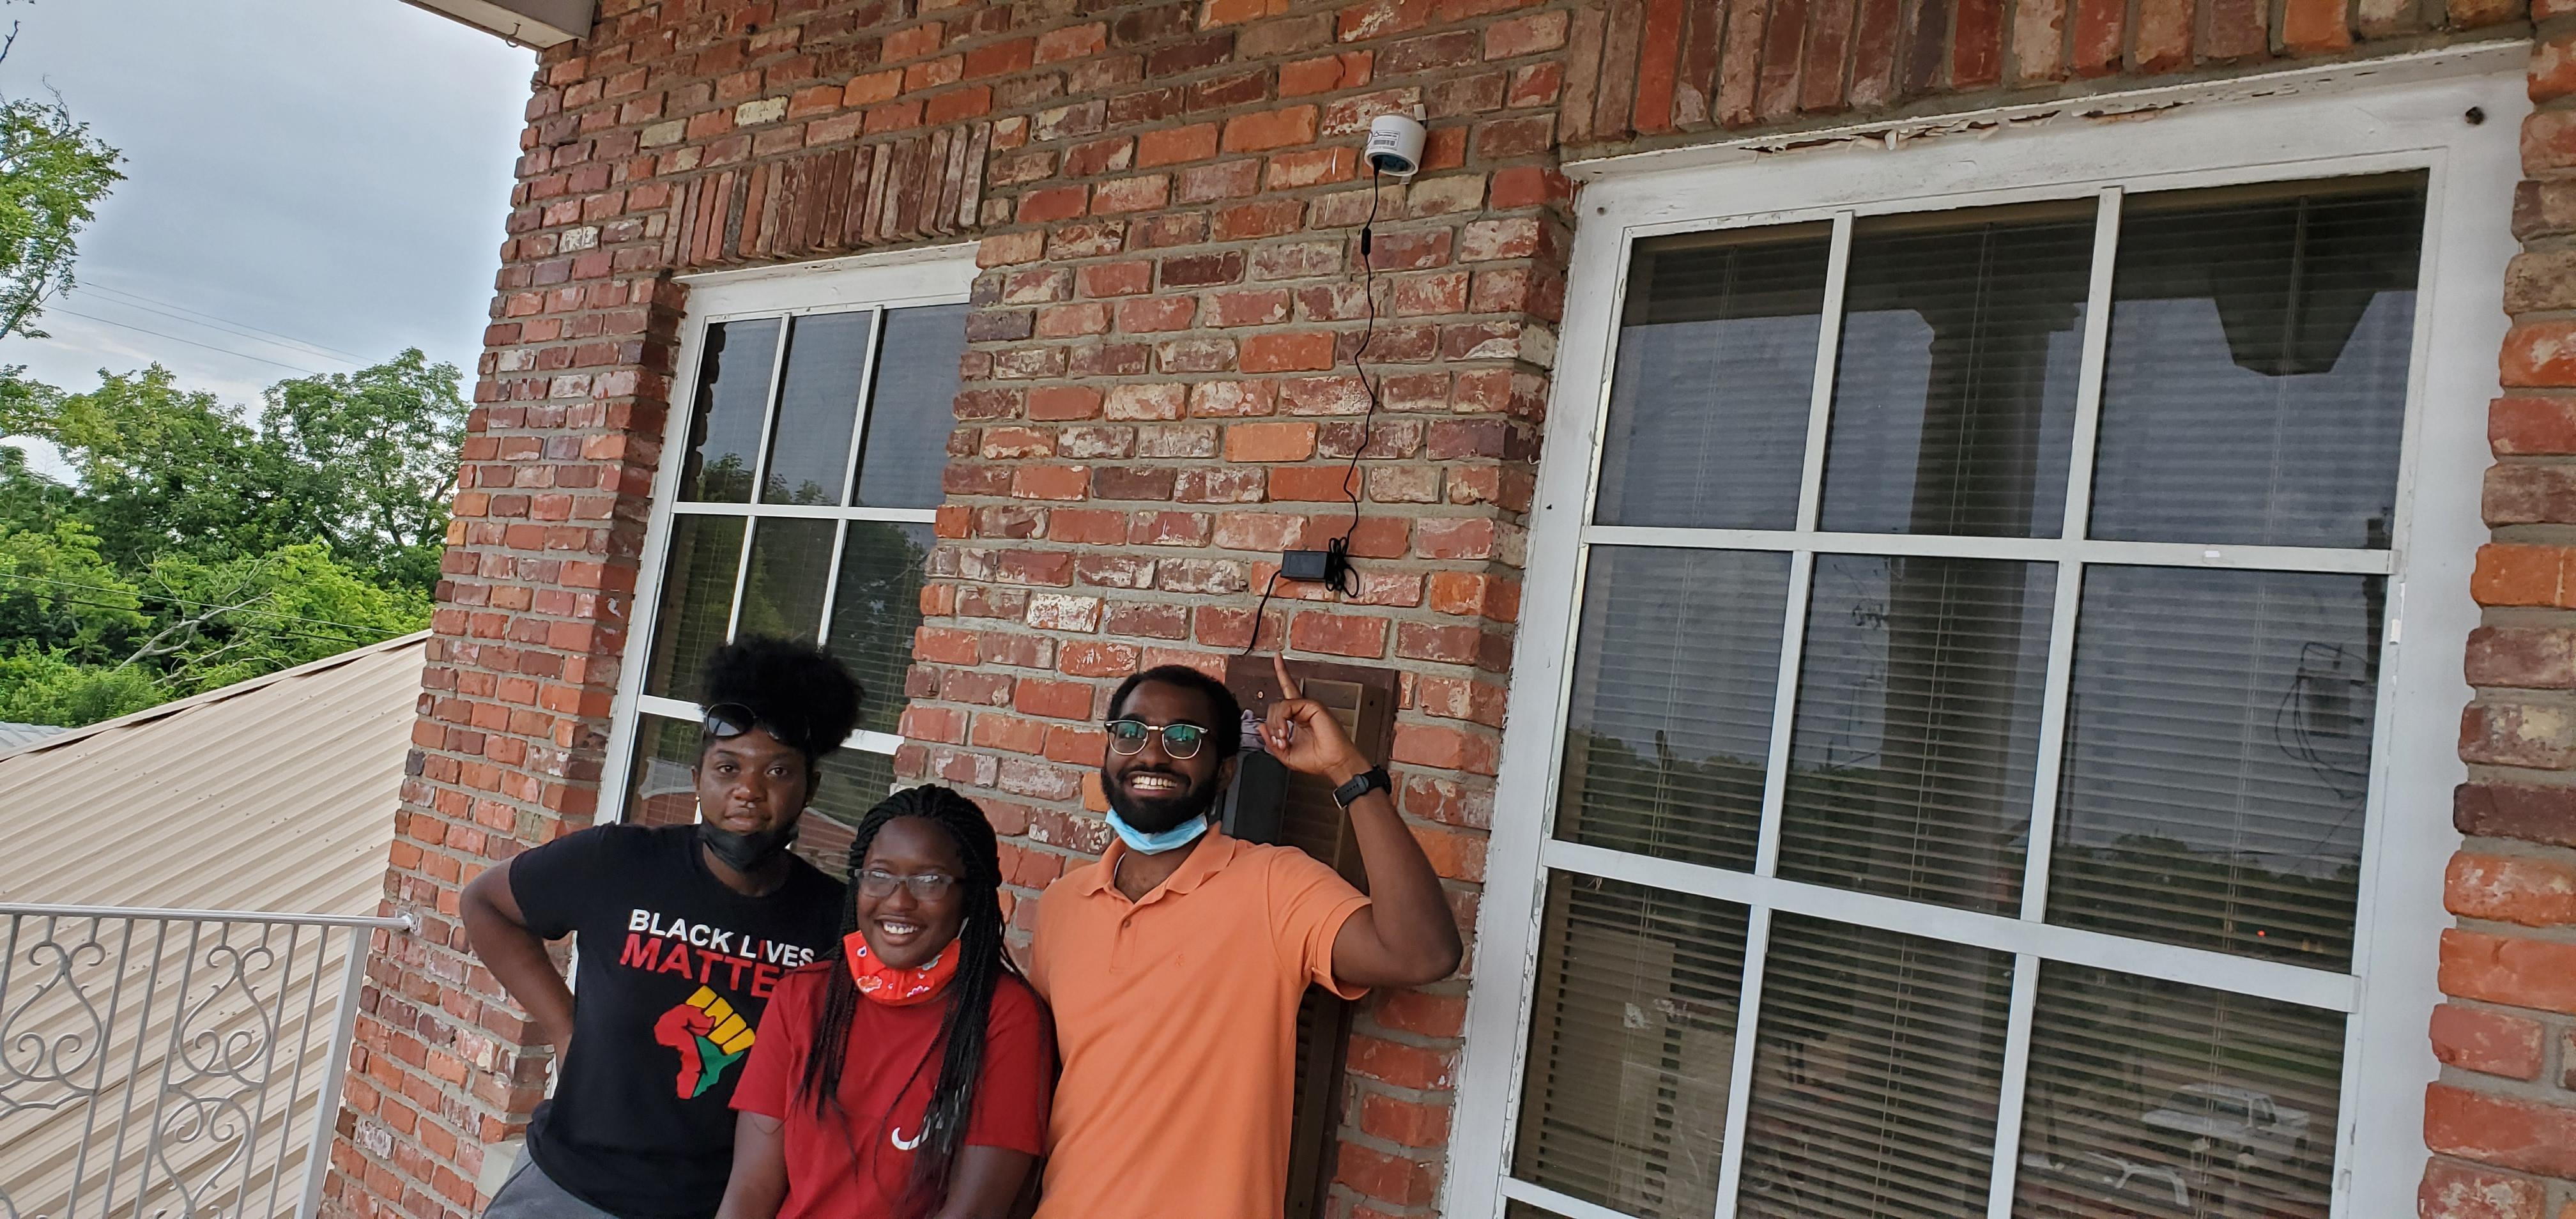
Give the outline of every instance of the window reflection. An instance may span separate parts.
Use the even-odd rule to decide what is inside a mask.
[[[2424,213],[2423,177],[2133,195],[2123,212],[2096,468],[2091,537],[2125,540],[2382,548],[2389,546],[2414,329],[2415,288]]]
[[[1968,559],[1824,555],[1815,560],[1783,822],[1779,875],[1873,893],[1990,911],[2011,910],[2019,903],[2056,573],[2051,565]]]
[[[1601,524],[1785,529],[1795,523],[1830,248],[1829,225],[1801,225],[1730,234],[1703,234],[1638,243],[1619,340],[1596,518]]]
[[[1869,218],[1854,226],[1820,522],[1829,531],[2052,537],[2061,534],[2097,205],[2088,201]]]
[[[2343,1018],[2335,1013],[2086,967],[2052,963],[2043,968],[2026,1093],[2014,1214],[2029,1219],[2129,1215],[2179,1219],[2322,1219],[2327,1213],[2338,1116]]]

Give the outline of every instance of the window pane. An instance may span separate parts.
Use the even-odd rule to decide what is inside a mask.
[[[895,781],[891,755],[842,747],[822,759],[823,774],[808,806],[808,815],[801,823],[794,851],[837,879],[847,877],[847,852],[855,840],[854,828],[867,812],[891,794]]]
[[[2075,649],[2067,744],[2049,901],[2053,921],[2128,935],[2342,970],[2349,961],[2375,712],[2385,581],[2379,577],[2106,566],[2087,569]]]
[[[1704,1219],[1713,1214],[1733,1057],[1747,918],[1742,906],[1595,878],[1557,873],[1550,882],[1513,1174],[1527,1181],[1646,1219]]]
[[[1829,228],[1819,224],[1638,242],[1621,330],[1598,500],[1600,523],[1640,526],[1787,528],[1795,525],[1830,244]]]
[[[811,642],[818,639],[837,523],[825,520],[768,518],[756,523],[736,634],[776,637]]]
[[[628,796],[624,804],[624,819],[627,823],[655,826],[691,824],[698,818],[692,769],[699,753],[699,726],[693,723],[643,713],[636,718],[634,751],[627,781]]]
[[[647,693],[696,702],[702,689],[702,666],[713,650],[725,642],[746,523],[739,517],[675,515],[672,522],[671,543],[663,570],[660,605],[652,626],[652,652],[645,685]]]
[[[965,340],[966,305],[888,310],[868,416],[855,504],[881,508],[936,508],[941,502],[947,443],[955,424],[954,407]]]
[[[936,540],[930,525],[856,521],[848,523],[827,643],[828,650],[843,662],[864,687],[859,727],[894,734],[906,701],[905,678],[912,659],[914,636],[921,621],[920,596],[924,567]]]
[[[1955,1219],[1984,1213],[1989,1187],[2013,961],[2005,954],[1792,915],[1775,915],[1766,968],[1739,1209],[1743,1216],[1851,1219]]]
[[[2245,190],[2135,195],[2124,207],[2090,534],[2096,538],[2375,548],[2388,547],[2409,368],[2424,201],[2422,178]]]
[[[2043,968],[2034,1028],[2013,1213],[2029,1218],[2113,1214],[2180,1219],[2266,1219],[2327,1214],[2336,1132],[2345,1019],[2337,1013],[2052,962]]]
[[[761,501],[765,503],[836,504],[845,478],[861,382],[867,365],[871,312],[808,315],[795,319],[788,341],[788,353]]]
[[[679,499],[736,503],[749,502],[776,352],[779,320],[763,320],[709,325],[701,354],[690,441],[681,475]]]
[[[1788,556],[1770,553],[1601,547],[1592,552],[1576,654],[1556,833],[1572,841],[1716,866],[1749,869],[1754,862],[1786,608]]]
[[[1785,800],[1780,876],[1891,896],[1999,912],[2016,907],[2025,852],[2056,570],[2052,565],[2004,561],[1823,555],[1816,558]]]
[[[1858,222],[1853,236],[1821,512],[1822,528],[1836,531],[2050,537],[2061,534],[2097,203],[2086,202],[1873,218]]]

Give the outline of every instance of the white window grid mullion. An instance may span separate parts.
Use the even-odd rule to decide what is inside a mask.
[[[1833,217],[1825,287],[1821,305],[1817,351],[1812,375],[1809,423],[1803,459],[1796,521],[1799,531],[1814,531],[1820,514],[1821,490],[1835,381],[1855,214],[1844,210]]]
[[[655,695],[641,695],[637,701],[640,713],[693,723],[699,722],[703,717],[703,709],[696,703]],[[873,753],[893,754],[904,739],[897,735],[865,730],[855,730],[840,743],[839,747]]]
[[[2015,955],[2013,988],[2010,999],[1999,1095],[1987,1219],[2011,1219],[2019,1166],[2018,1145],[2024,1105],[2041,959],[2031,953]]]
[[[1753,871],[1766,877],[1776,873],[1785,807],[1785,794],[1795,720],[1799,676],[1803,659],[1803,639],[1816,555],[1813,551],[1800,550],[1790,553],[1780,652]]]
[[[856,395],[840,502],[845,506],[855,500],[874,373],[882,356],[880,346],[883,338],[885,310],[871,310],[866,357]],[[851,524],[845,521],[835,528],[828,564],[820,619],[816,628],[817,645],[829,645],[835,611],[838,582]]]
[[[872,310],[866,358],[858,386],[840,505],[855,506],[867,427],[872,410],[873,380],[884,354],[882,350],[886,329],[887,309]]]
[[[2090,501],[2098,443],[2100,412],[2106,378],[2116,260],[2124,196],[2121,188],[2113,185],[2099,192],[2071,443],[2069,473],[2060,538],[2080,540],[2089,536]]]
[[[2072,664],[2085,567],[2080,559],[2068,558],[2057,564],[2031,809],[2027,834],[2020,917],[2026,921],[2044,923],[2072,682]],[[2087,535],[2107,354],[2122,197],[2119,186],[2099,192],[2060,539],[2081,542]],[[2015,956],[1990,1177],[1988,1219],[2010,1219],[2020,1164],[2018,1151],[2042,959],[2025,952]]]
[[[697,406],[697,382],[707,327],[702,324],[687,332],[674,384],[685,388],[666,418],[662,455],[653,483],[654,495],[648,517],[647,542],[630,614],[637,627],[629,633],[621,669],[619,696],[612,708],[610,741],[629,745],[609,750],[604,763],[596,823],[607,824],[623,819],[634,766],[633,736],[638,726],[653,643],[661,627],[659,608],[663,588],[668,579],[669,550],[678,505],[681,468],[686,462],[669,458],[685,452],[687,434]]]
[[[779,332],[774,347],[772,369],[765,398],[764,411],[755,457],[749,503],[759,504],[765,494],[766,476],[775,439],[786,376],[785,362],[790,350],[790,336],[794,327],[794,319],[782,316],[778,321]]]
[[[740,616],[759,517],[747,515],[743,520],[743,529],[736,576],[732,590],[724,639],[729,643],[738,634]]]
[[[2201,568],[2205,569],[2385,575],[2394,568],[2390,550],[2023,537],[1839,532],[1797,532],[1782,530],[1591,525],[1582,532],[1586,544],[1773,551],[1811,550],[1826,553],[1897,557],[1929,557]]]
[[[1732,1056],[1714,1219],[1729,1219],[1737,1212],[1741,1186],[1743,1156],[1749,1130],[1750,1095],[1757,1058],[1757,1041],[1772,910],[1766,905],[1752,905],[1748,916],[1744,967],[1738,998],[1739,1011]]]
[[[933,508],[884,508],[773,504],[762,505],[704,502],[671,505],[676,515],[747,517],[866,521],[927,524],[935,522],[937,510]]]
[[[1911,900],[1554,840],[1544,844],[1543,863],[1550,868],[1852,925],[1897,930],[1913,936],[2265,998],[2298,1005],[2349,1013],[2357,1006],[2359,986],[2351,974],[2076,927]]]
[[[2055,813],[2065,745],[2065,728],[2071,700],[2072,662],[2084,571],[2081,557],[2059,560],[2051,624],[2022,892],[2022,918],[2044,921],[2054,839]],[[2089,282],[2061,538],[2081,544],[2086,535],[2105,372],[2122,195],[2116,186],[2100,192]]]
[[[1509,1176],[1503,1179],[1501,1192],[1508,1199],[1526,1203],[1572,1219],[1637,1219],[1627,1213],[1564,1194]]]
[[[1542,842],[1553,837],[1555,815],[1562,792],[1564,742],[1576,683],[1573,670],[1579,656],[1583,601],[1588,585],[1591,548],[1577,542],[1572,576],[1573,612],[1566,616],[1562,653],[1565,677],[1558,683],[1552,722],[1561,729],[1551,734],[1546,771],[1546,823],[1541,832]],[[1520,1020],[1514,1034],[1515,1053],[1507,1093],[1509,1099],[1501,1129],[1501,1144],[1507,1153],[1517,1140],[1520,1115],[1519,1101],[1527,1070],[1527,1045],[1540,955],[1544,950],[1544,922],[1550,876],[1543,865],[1536,869],[1535,900],[1531,911],[1530,934],[1522,965]]]
[[[752,483],[745,515],[741,553],[728,614],[725,638],[728,643],[737,636],[759,517],[753,506],[758,506],[765,487],[767,469],[785,377],[789,335],[793,327],[792,319],[783,317],[778,320],[779,332],[773,352],[772,372],[766,389],[763,418],[756,449]]]

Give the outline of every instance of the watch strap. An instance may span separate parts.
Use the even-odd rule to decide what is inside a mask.
[[[1391,777],[1383,767],[1373,767],[1336,788],[1333,794],[1337,804],[1345,808],[1373,790],[1392,792]]]

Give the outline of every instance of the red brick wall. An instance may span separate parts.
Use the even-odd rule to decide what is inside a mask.
[[[386,898],[427,920],[371,963],[328,1197],[334,1214],[428,1218],[476,1211],[485,1146],[520,1129],[546,1065],[454,926],[457,889],[478,870],[594,819],[685,300],[674,271],[980,239],[968,354],[899,770],[968,787],[995,815],[1023,899],[1105,840],[1088,774],[1097,704],[1119,676],[1165,659],[1212,666],[1245,643],[1278,550],[1339,535],[1343,464],[1361,451],[1360,593],[1346,602],[1284,587],[1260,626],[1264,645],[1399,669],[1401,802],[1472,928],[1519,592],[1523,537],[1573,218],[1559,157],[2101,86],[2104,74],[2249,70],[2286,57],[2397,47],[2521,18],[2510,2],[2145,0],[1719,0],[604,0],[594,37],[547,52],[533,87]],[[1356,1031],[1335,1206],[1340,1215],[1428,1214],[1438,1191],[1466,981],[1371,1000]],[[1432,129],[1425,174],[1381,195],[1375,258],[1381,319],[1368,354],[1386,380],[1374,426],[1347,365],[1364,325],[1355,230],[1371,199],[1354,157],[1369,115],[1421,105]],[[2483,835],[2576,843],[2576,802],[2520,795],[2539,770],[2483,771],[2462,806]],[[2489,1068],[2531,1079],[2559,1036],[2464,1003],[2438,1027]],[[2550,697],[2490,688],[2473,715],[2555,741],[2509,766],[2576,765],[2576,735]],[[2479,653],[2536,683],[2576,688],[2576,632],[2538,620],[2540,635],[2488,637]],[[2533,419],[2534,453],[2576,454],[2576,416],[2539,400],[2497,416]],[[2576,307],[2545,254],[2518,280],[2530,311]],[[2534,233],[2576,227],[2576,205],[2536,186],[2526,214]],[[2549,460],[2514,458],[2540,489],[2518,500],[2552,513]],[[2566,1012],[2568,996],[2515,993],[2502,1002]],[[2517,954],[2500,976],[2555,979]],[[2500,548],[2482,590],[2520,570]],[[2544,936],[2516,941],[2515,954],[2566,952]]]
[[[2468,842],[2447,866],[2446,903],[2459,922],[2443,936],[2440,983],[2449,1000],[2434,1013],[2430,1032],[2444,1075],[2428,1092],[2424,1124],[2426,1143],[2436,1155],[2423,1183],[2420,1212],[2429,1219],[2537,1219],[2576,1211],[2576,1020],[2576,846],[2576,701],[2576,580],[2576,552],[2565,525],[2575,523],[2576,367],[2562,350],[2576,332],[2566,314],[2576,303],[2576,109],[2576,9],[2557,3],[2534,12],[2541,24],[2529,81],[2536,109],[2522,133],[2525,171],[2512,223],[2525,248],[2509,270],[2503,304],[2514,320],[2500,360],[2505,396],[2492,403],[2488,431],[2497,462],[2489,469],[2483,507],[2496,539],[2479,554],[2473,588],[2486,622],[2470,639],[2465,672],[2477,695],[2462,717],[2460,752],[2471,770],[2455,801],[2455,823]]]

